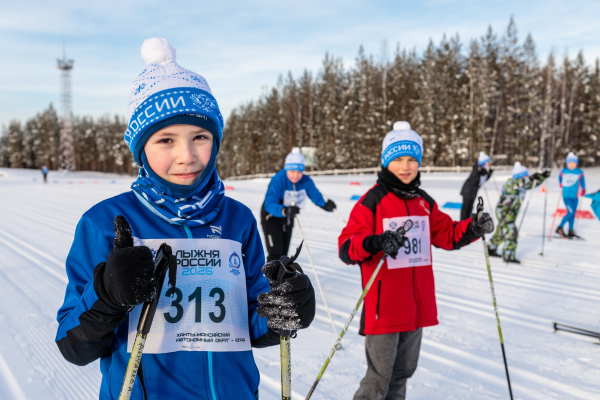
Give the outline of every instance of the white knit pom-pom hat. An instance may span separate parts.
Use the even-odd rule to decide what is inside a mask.
[[[298,147],[294,147],[291,153],[287,155],[285,160],[284,167],[285,170],[293,170],[304,171],[305,167],[305,160],[303,155]]]
[[[217,152],[221,142],[224,122],[217,103],[205,78],[194,72],[183,68],[176,63],[176,51],[165,38],[149,38],[144,41],[141,48],[141,55],[147,65],[146,69],[135,79],[131,87],[128,110],[129,123],[125,135],[125,140],[129,146],[137,163],[141,165],[140,158],[143,146],[152,133],[167,126],[175,124],[187,124],[199,126],[211,132],[217,140]]]
[[[423,148],[423,141],[419,134],[411,129],[411,127],[409,123],[405,121],[398,121],[393,124],[393,130],[388,133],[385,137],[382,144],[382,150],[381,163],[385,169],[391,161],[402,156],[411,156],[417,160],[420,166],[421,164]]]

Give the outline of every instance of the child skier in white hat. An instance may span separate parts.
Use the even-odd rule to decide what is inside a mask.
[[[268,252],[267,261],[277,260],[283,255],[287,254],[291,240],[295,218],[305,206],[307,197],[316,205],[328,212],[332,212],[336,207],[335,203],[330,199],[326,201],[311,178],[304,173],[305,165],[305,159],[298,147],[294,147],[285,159],[284,168],[276,174],[270,181],[263,205],[261,209],[261,221]]]
[[[355,400],[385,399],[402,399],[406,397],[407,381],[416,370],[421,344],[422,328],[438,324],[431,245],[448,250],[457,250],[469,244],[485,234],[493,231],[493,222],[490,215],[485,212],[480,220],[467,219],[456,223],[439,209],[437,203],[422,189],[419,170],[423,151],[423,141],[406,121],[395,122],[392,131],[387,134],[383,142],[381,160],[382,166],[377,183],[360,199],[351,212],[349,220],[338,241],[340,259],[347,264],[360,264],[363,285],[367,283],[383,256],[388,255],[369,292],[365,297],[359,333],[366,336],[365,343],[367,370],[354,397]],[[403,235],[396,230],[410,219],[414,226]]]
[[[64,303],[58,312],[57,344],[65,359],[77,365],[85,365],[99,358],[102,377],[99,399],[118,399],[133,342],[142,304],[160,295],[158,307],[145,347],[131,399],[258,399],[259,373],[254,362],[252,348],[279,344],[278,329],[296,330],[308,327],[315,314],[314,292],[309,279],[300,272],[281,283],[276,283],[279,262],[266,264],[262,244],[252,212],[241,203],[224,196],[224,186],[214,166],[222,138],[223,120],[215,98],[203,77],[178,65],[175,60],[175,51],[165,39],[153,38],[144,42],[141,53],[148,66],[135,80],[131,88],[128,127],[124,137],[141,169],[132,190],[99,203],[85,213],[78,224],[66,264],[68,282]],[[176,284],[158,293],[153,258],[162,242],[168,244],[177,259],[176,276],[168,276]],[[218,227],[217,238],[212,227]]]

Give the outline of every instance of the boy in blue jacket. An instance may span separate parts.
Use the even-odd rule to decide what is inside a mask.
[[[103,201],[88,210],[81,218],[66,263],[68,282],[64,303],[58,312],[57,344],[65,359],[77,365],[85,365],[99,358],[102,377],[99,399],[118,399],[135,334],[142,304],[160,295],[157,311],[145,347],[131,399],[258,399],[259,373],[254,362],[251,347],[265,347],[279,343],[277,328],[296,330],[307,327],[314,317],[314,292],[308,278],[299,272],[282,285],[276,282],[277,263],[264,265],[264,253],[254,217],[248,208],[224,195],[224,187],[214,166],[222,138],[223,120],[216,101],[203,77],[175,63],[175,51],[165,39],[153,38],[144,42],[141,53],[148,67],[133,81],[129,105],[129,123],[125,139],[141,169],[131,191]],[[161,243],[167,243],[177,257],[176,286],[158,293],[153,258]]]
[[[559,183],[562,190],[563,200],[567,209],[567,214],[565,215],[556,231],[560,235],[567,238],[580,238],[575,234],[574,227],[575,215],[577,208],[579,195],[584,196],[586,192],[584,175],[582,170],[577,168],[578,158],[573,152],[569,152],[565,161],[566,167],[559,173]],[[568,236],[564,231],[564,227],[567,222],[569,226]]]
[[[305,160],[298,147],[294,147],[291,153],[287,155],[284,165],[284,169],[280,171],[271,179],[261,211],[261,221],[268,252],[267,261],[279,260],[281,256],[287,254],[291,240],[295,217],[305,205],[307,197],[316,205],[329,212],[333,211],[336,207],[335,203],[331,200],[325,200],[311,178],[303,173],[305,168]]]

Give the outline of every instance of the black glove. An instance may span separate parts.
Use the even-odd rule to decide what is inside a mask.
[[[133,239],[130,225],[124,217],[120,215],[114,219],[115,238],[114,243],[114,249],[109,253],[107,261],[97,265],[94,271],[94,288],[98,296],[106,305],[115,310],[125,310],[153,299],[156,294],[156,286],[155,267],[151,250],[144,246],[133,246]]]
[[[331,200],[327,200],[326,204],[322,207],[324,210],[330,212],[336,209],[336,204]]]
[[[282,214],[286,217],[294,218],[294,217],[300,213],[300,208],[296,206],[287,206],[282,209]]]
[[[492,219],[489,213],[482,213],[481,218],[477,219],[477,214],[472,214],[472,220],[468,227],[472,234],[477,237],[481,237],[494,231],[494,224]]]
[[[541,172],[541,174],[544,178],[548,178],[551,174],[551,170],[547,169]]]
[[[402,247],[405,240],[409,240],[405,236],[394,230],[385,231],[381,234],[368,236],[363,242],[363,248],[367,251],[372,254],[382,251],[388,255],[395,259],[398,254],[398,250]]]
[[[303,273],[301,267],[294,262],[295,258],[284,256],[279,260],[268,263],[261,268],[270,283],[270,292],[258,294],[258,302],[261,304],[256,311],[260,317],[266,317],[268,327],[277,332],[281,330],[295,331],[309,327],[314,318],[316,305],[314,289],[308,276]],[[287,272],[280,282],[277,278],[285,264],[293,272]]]

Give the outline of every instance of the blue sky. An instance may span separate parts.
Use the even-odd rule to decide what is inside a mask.
[[[290,72],[296,77],[305,69],[317,72],[326,51],[342,58],[347,66],[351,66],[361,43],[367,52],[380,57],[383,39],[387,41],[391,55],[399,41],[401,47],[423,50],[431,38],[438,43],[444,33],[450,36],[458,33],[464,44],[484,34],[490,23],[496,32],[503,33],[512,14],[515,19],[521,41],[530,31],[536,43],[539,58],[544,61],[552,50],[558,57],[567,53],[572,56],[582,49],[589,65],[600,55],[600,1],[507,0],[503,1],[469,1],[433,0],[410,1],[316,0],[290,1],[167,1],[145,0],[62,1],[20,0],[0,4],[0,126],[6,126],[11,119],[27,119],[53,102],[57,107],[59,98],[59,72],[56,68],[56,58],[62,54],[62,39],[66,39],[68,57],[75,60],[73,75],[73,112],[80,115],[126,114],[130,83],[145,68],[139,48],[146,37],[166,37],[176,49],[179,64],[204,76],[208,81],[225,117],[238,105],[261,95],[261,85],[275,86],[279,74]]]

